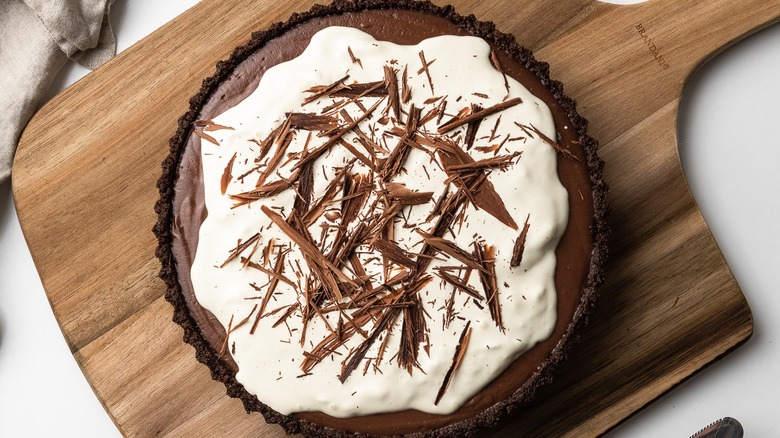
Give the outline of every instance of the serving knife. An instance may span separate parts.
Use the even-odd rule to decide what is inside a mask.
[[[737,420],[731,417],[724,417],[712,423],[690,437],[691,438],[743,438],[743,427]]]

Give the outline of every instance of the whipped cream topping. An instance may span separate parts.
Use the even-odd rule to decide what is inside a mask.
[[[281,414],[316,410],[339,418],[410,409],[439,414],[452,413],[502,372],[514,359],[550,335],[556,323],[555,250],[568,220],[568,195],[557,177],[556,134],[549,108],[523,86],[494,66],[489,45],[476,37],[440,36],[409,47],[377,40],[356,28],[330,27],[317,33],[301,56],[268,69],[253,94],[215,119],[201,122],[195,133],[201,136],[207,217],[202,225],[191,276],[197,301],[217,317],[228,333],[222,354],[231,354],[239,369],[236,378],[251,394]],[[360,227],[371,228],[383,224],[340,260],[334,255]],[[442,204],[461,195],[451,223],[434,236]],[[400,167],[392,172],[381,171],[397,147],[405,148]],[[486,177],[501,206],[481,189]],[[397,97],[388,92],[387,71],[394,77]],[[449,129],[441,127],[472,115],[472,121]],[[456,164],[441,158],[458,148]],[[410,136],[409,121],[416,114],[419,122]],[[519,267],[512,259],[522,245]]]

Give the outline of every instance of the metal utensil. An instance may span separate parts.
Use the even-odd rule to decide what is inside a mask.
[[[724,417],[712,423],[690,437],[693,438],[743,438],[743,427],[737,420],[731,417]]]

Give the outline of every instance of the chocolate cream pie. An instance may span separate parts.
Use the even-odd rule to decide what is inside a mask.
[[[375,435],[460,436],[485,431],[532,398],[537,388],[551,379],[593,306],[605,256],[605,190],[595,144],[573,103],[549,77],[547,67],[494,26],[426,2],[357,1],[320,6],[255,34],[207,79],[179,123],[159,184],[158,254],[175,316],[200,359],[249,411],[257,411],[289,432],[312,436]]]

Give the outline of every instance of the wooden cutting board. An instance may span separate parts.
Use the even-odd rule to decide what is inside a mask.
[[[698,370],[746,340],[753,333],[751,312],[690,194],[680,164],[676,139],[677,114],[683,85],[696,66],[731,42],[776,20],[780,15],[780,1],[754,0],[653,0],[637,6],[614,6],[591,0],[547,1],[489,1],[459,0],[454,3],[459,12],[492,21],[551,65],[552,76],[564,83],[567,93],[579,102],[580,113],[590,120],[590,133],[599,140],[611,191],[611,257],[599,307],[581,341],[554,382],[498,436],[585,436],[603,433]],[[181,341],[182,330],[171,322],[172,310],[163,298],[165,286],[157,277],[156,241],[151,232],[161,160],[168,154],[167,139],[176,131],[176,121],[216,63],[249,38],[249,33],[311,7],[311,1],[205,0],[54,98],[35,116],[22,136],[13,170],[13,189],[20,222],[50,302],[76,360],[116,424],[127,436],[282,436],[280,427],[265,425],[260,415],[247,415],[194,357],[193,349]]]

